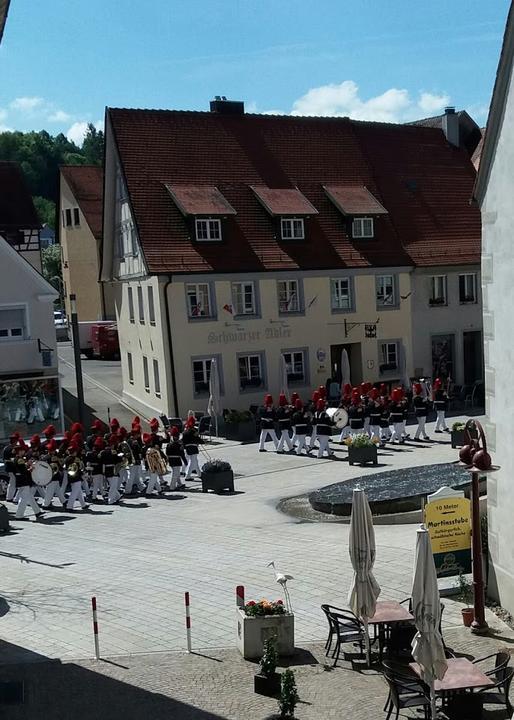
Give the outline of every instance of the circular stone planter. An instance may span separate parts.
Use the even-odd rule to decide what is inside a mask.
[[[441,487],[446,485],[455,489],[468,489],[470,482],[470,474],[458,464],[448,463],[393,470],[364,476],[326,486],[309,494],[309,502],[315,510],[329,514],[344,516],[351,515],[353,491],[357,486],[366,492],[372,513],[376,515],[399,513],[419,510],[422,498],[437,491]]]

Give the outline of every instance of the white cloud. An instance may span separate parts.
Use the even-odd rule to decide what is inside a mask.
[[[6,119],[7,117],[7,111],[4,109],[0,108],[0,121],[2,121]]]
[[[413,98],[406,89],[391,88],[378,95],[366,99],[361,97],[359,87],[353,80],[346,80],[338,84],[334,83],[312,88],[293,103],[291,114],[296,115],[327,116],[347,116],[359,120],[386,122],[403,122],[439,112],[450,102],[450,96],[444,93],[434,94],[421,91],[418,98]]]
[[[83,142],[87,129],[89,123],[86,121],[78,121],[73,123],[66,133],[66,137],[72,142],[78,146],[82,146]],[[93,125],[99,130],[103,130],[103,120],[97,120]]]
[[[9,106],[12,110],[31,113],[32,112],[44,105],[44,99],[40,97],[20,97],[15,99],[11,102]]]
[[[70,121],[72,117],[71,115],[62,110],[56,110],[48,115],[47,119],[49,122],[66,123]]]
[[[423,112],[435,114],[439,113],[450,103],[450,96],[447,94],[443,94],[439,95],[426,92],[421,92],[418,104],[419,107]]]

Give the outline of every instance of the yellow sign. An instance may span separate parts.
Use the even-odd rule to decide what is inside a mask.
[[[463,497],[448,497],[435,500],[427,504],[425,508],[425,523],[430,535],[435,564],[438,577],[447,576],[470,572],[471,566],[471,535],[470,512],[470,501]]]

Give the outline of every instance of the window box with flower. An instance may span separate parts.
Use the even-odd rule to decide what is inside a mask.
[[[257,659],[262,657],[266,640],[273,637],[275,641],[278,655],[292,655],[294,651],[294,614],[287,611],[282,600],[270,601],[264,599],[257,601],[250,600],[243,608],[237,608],[237,647],[245,659]]]

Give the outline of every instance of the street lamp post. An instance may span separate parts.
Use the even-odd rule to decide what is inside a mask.
[[[488,632],[488,625],[485,618],[485,588],[482,564],[482,546],[479,495],[480,489],[479,485],[480,475],[485,475],[499,468],[493,467],[491,458],[488,453],[484,430],[478,420],[467,420],[465,428],[470,442],[459,451],[460,460],[464,463],[471,476],[472,541],[472,560],[474,603],[474,619],[471,625],[471,632],[478,634],[484,634]],[[478,437],[472,437],[471,429],[476,429]]]
[[[76,383],[78,407],[78,420],[83,426],[85,421],[85,413],[84,394],[81,361],[80,343],[77,311],[75,294],[70,294],[69,297],[71,313],[72,343],[73,341]]]

